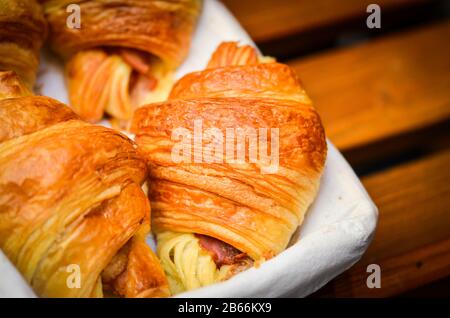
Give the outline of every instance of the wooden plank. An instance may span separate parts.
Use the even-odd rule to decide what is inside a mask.
[[[450,20],[369,42],[369,43],[346,49],[338,50],[309,58],[295,61],[290,64],[297,72],[307,91],[313,100],[321,115],[327,134],[337,147],[345,152],[402,134],[447,121],[450,117],[450,41]]]
[[[391,296],[426,284],[450,275],[450,185],[448,181],[450,177],[450,151],[445,151],[436,155],[363,178],[363,183],[378,207],[380,212],[379,221],[373,242],[363,257],[356,265],[329,284],[326,288],[316,294],[316,296],[359,297]],[[366,270],[368,264],[380,264],[381,270],[381,289],[369,289],[366,285],[367,274]]]
[[[349,20],[361,17],[367,18],[366,9],[368,5],[375,2],[368,0],[347,0],[343,1],[329,0],[316,0],[312,1],[292,0],[221,0],[237,18],[253,39],[257,42],[265,42],[299,33],[309,32],[311,30],[327,27],[332,27],[344,20]],[[408,7],[415,4],[427,2],[418,0],[380,0],[376,2],[381,8],[383,12],[403,7]]]
[[[366,280],[369,274],[366,271],[367,266],[357,266],[352,270],[343,274],[334,282],[332,295],[335,297],[384,297],[395,296],[407,291],[421,286],[438,279],[444,278],[450,275],[450,239],[432,244],[399,256],[379,261],[377,264],[381,266],[381,288],[375,288],[371,289],[367,287]]]
[[[416,158],[432,154],[440,150],[450,148],[450,119],[444,119],[443,121],[423,127],[415,130],[407,131],[374,141],[369,144],[359,146],[351,149],[343,150],[344,155],[358,175],[366,175],[375,171]]]
[[[394,168],[362,179],[364,185],[380,210],[380,216],[375,239],[370,246],[363,259],[367,263],[401,254],[414,248],[450,238],[450,150],[434,156]]]

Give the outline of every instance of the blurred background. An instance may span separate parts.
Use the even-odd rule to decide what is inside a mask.
[[[257,44],[264,54],[272,56],[294,68],[320,113],[328,136],[354,168],[379,209],[379,224],[373,241],[362,260],[310,297],[425,297],[450,296],[450,1],[421,0],[222,0]],[[369,289],[366,284],[368,264],[378,264],[381,268],[381,288]],[[369,4],[378,4],[381,24],[377,25],[376,9],[368,10]]]

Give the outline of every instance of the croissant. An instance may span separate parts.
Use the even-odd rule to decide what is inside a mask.
[[[175,83],[168,101],[144,106],[137,109],[132,120],[131,131],[136,134],[136,142],[146,157],[149,168],[150,182],[149,191],[152,209],[152,227],[157,236],[157,251],[168,278],[172,293],[179,293],[227,279],[239,272],[273,257],[284,250],[304,217],[317,192],[327,152],[325,136],[320,118],[293,71],[287,66],[259,56],[254,48],[230,42],[221,44],[214,54],[205,70],[188,74]]]
[[[161,297],[169,295],[168,283],[158,259],[145,242],[145,238],[150,230],[150,207],[147,197],[141,187],[147,175],[146,165],[134,142],[116,131],[84,122],[68,107],[48,97],[32,96],[30,92],[20,88],[24,84],[11,72],[0,72],[0,97],[8,96],[0,100],[0,248],[17,268],[38,295],[44,297],[95,297],[110,296],[133,297]]]
[[[171,87],[173,70],[183,61],[189,50],[191,36],[201,8],[201,0],[66,0],[41,0],[44,6],[46,16],[50,26],[50,40],[52,48],[61,56],[66,59],[66,74],[71,106],[82,118],[91,122],[96,122],[103,118],[104,111],[113,118],[112,122],[123,129],[136,107],[149,102],[165,100]],[[76,18],[77,11],[80,15],[79,27],[74,23],[71,28],[66,24]]]
[[[34,0],[2,0],[0,3],[0,71],[14,71],[21,79],[29,90],[33,87],[38,69],[39,61],[39,52],[47,33],[47,25],[41,8],[38,2]]]

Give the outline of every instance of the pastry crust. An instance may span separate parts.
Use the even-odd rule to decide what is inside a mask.
[[[284,250],[294,232],[301,223],[317,192],[326,157],[326,146],[325,135],[320,118],[293,71],[288,66],[277,63],[261,63],[255,60],[247,46],[239,48],[236,43],[224,43],[218,48],[206,70],[186,75],[176,83],[167,102],[143,106],[136,111],[132,123],[132,132],[136,134],[136,141],[144,153],[148,161],[150,173],[150,194],[153,214],[152,219],[154,231],[161,233],[167,231],[205,234],[226,242],[258,261],[270,258]],[[225,137],[227,128],[235,129],[249,127],[257,130],[261,128],[279,128],[279,167],[275,173],[261,173],[262,162],[229,163],[224,150],[220,161],[210,163],[193,161],[176,163],[172,160],[171,152],[176,143],[172,137],[173,131],[180,127],[194,132],[194,121],[201,119],[203,131],[209,128],[218,129]],[[246,154],[251,153],[251,143],[246,143]],[[206,151],[204,147],[193,151]],[[267,134],[268,145],[271,140]]]
[[[34,94],[29,90],[24,82],[17,76],[15,72],[11,71],[2,71],[0,74],[0,99],[5,99],[9,98],[25,96],[30,96]]]
[[[50,26],[50,39],[52,48],[62,56],[67,57],[79,51],[99,47],[123,47],[136,49],[156,55],[172,67],[178,66],[185,58],[189,50],[190,40],[201,6],[201,0],[179,0],[175,1],[163,0],[148,0],[144,1],[138,0],[41,0],[44,6],[46,16]],[[80,29],[66,27],[67,14],[66,9],[69,4],[78,4],[82,13],[81,25]]]
[[[15,71],[30,90],[33,87],[35,80],[39,62],[39,52],[47,33],[47,25],[43,13],[42,8],[36,0],[2,0],[0,3],[0,71]]]
[[[185,59],[189,50],[191,37],[201,8],[202,0],[64,0],[41,0],[50,26],[50,42],[53,50],[66,59],[66,75],[71,106],[83,119],[92,122],[101,121],[105,112],[113,118],[112,122],[113,126],[126,129],[135,108],[147,103],[165,100],[172,84],[172,74],[177,66]],[[69,5],[78,5],[80,16],[80,28],[66,27],[68,16],[67,9]]]
[[[103,297],[102,279],[103,272],[110,264],[116,254],[127,244],[124,268],[110,279],[115,283],[112,293],[122,297],[169,296],[167,281],[157,258],[145,243],[145,236],[150,232],[150,208],[148,200],[141,187],[147,176],[147,168],[135,144],[125,136],[113,130],[83,122],[66,106],[45,96],[19,96],[0,100],[0,247],[40,297]],[[79,286],[75,288],[68,283],[74,272],[80,274]],[[0,79],[10,77],[0,73]]]

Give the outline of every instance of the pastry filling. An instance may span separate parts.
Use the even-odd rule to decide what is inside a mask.
[[[160,59],[152,55],[137,50],[124,48],[102,48],[82,51],[73,56],[67,64],[66,69],[68,81],[70,102],[72,107],[82,118],[91,122],[101,121],[105,112],[111,119],[111,123],[118,128],[126,128],[127,121],[131,119],[134,109],[145,104],[163,101],[167,98],[172,84],[172,73]]]
[[[127,297],[126,288],[126,272],[129,260],[128,255],[130,251],[130,241],[120,249],[100,275],[97,280],[95,284],[91,293],[91,298],[102,298],[106,297],[110,298],[115,297]]]
[[[130,248],[130,241],[121,248],[108,265],[103,271],[99,279],[101,285],[102,293],[101,297],[105,296],[110,297],[118,296],[125,297],[126,295],[126,277],[125,275],[127,267],[128,261],[128,256]]]
[[[179,233],[167,231],[157,234],[157,252],[167,276],[171,293],[175,294],[205,286],[218,282],[223,281],[240,272],[252,266],[254,262],[248,256],[230,245],[214,238],[208,236],[189,233]]]

